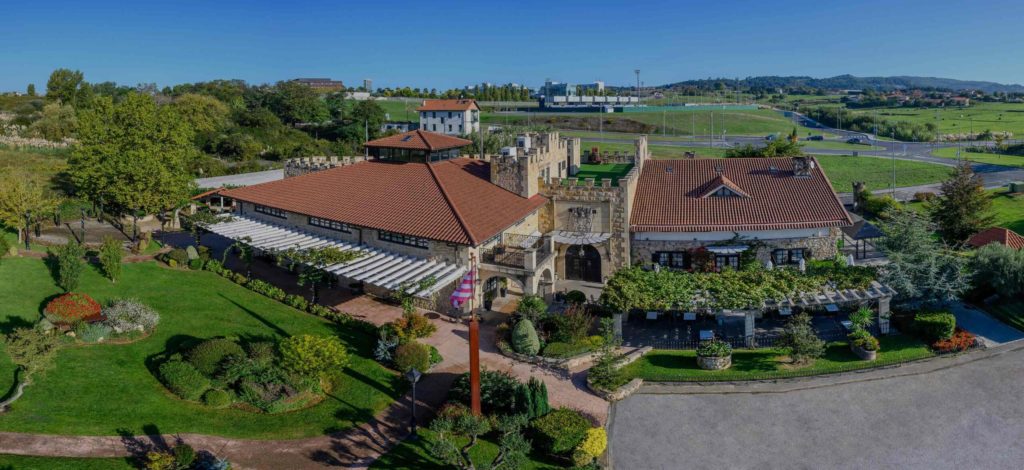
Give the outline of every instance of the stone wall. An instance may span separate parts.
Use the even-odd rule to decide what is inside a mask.
[[[290,159],[285,162],[284,175],[286,178],[337,167],[350,165],[367,160],[362,156],[349,156],[337,157],[315,156],[313,157],[307,157]]]
[[[788,238],[772,239],[759,239],[758,242],[764,245],[758,250],[757,259],[762,263],[767,263],[771,258],[772,251],[776,249],[783,249],[802,248],[809,249],[813,259],[833,259],[837,253],[836,244],[842,234],[839,228],[829,228],[827,236],[821,237]],[[651,262],[654,253],[660,251],[685,251],[714,245],[714,243],[703,241],[667,241],[639,240],[633,239],[632,244],[632,263],[646,264]]]

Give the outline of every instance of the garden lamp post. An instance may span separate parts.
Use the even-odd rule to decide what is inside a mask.
[[[86,216],[87,216],[85,208],[80,208],[80,219],[81,239],[81,243],[85,244],[86,228]]]
[[[416,413],[416,387],[417,383],[423,374],[414,367],[412,367],[405,375],[411,384],[412,386],[412,399],[410,425],[410,440],[414,441],[418,440]]]
[[[31,215],[31,211],[26,211],[25,216],[24,242],[26,251],[30,250],[30,237]]]

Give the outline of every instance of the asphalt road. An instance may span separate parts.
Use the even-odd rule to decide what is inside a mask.
[[[1024,400],[1020,400],[1024,384],[1024,349],[930,373],[781,393],[680,395],[637,394],[617,404],[610,438],[614,468],[623,470],[664,469],[820,469],[845,468],[896,469],[1020,469],[1024,464]]]

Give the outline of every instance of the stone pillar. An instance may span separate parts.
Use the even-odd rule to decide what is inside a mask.
[[[890,334],[890,305],[891,297],[883,297],[878,299],[878,314],[879,316],[878,323],[881,334]]]
[[[615,338],[620,341],[622,340],[623,322],[624,313],[620,312],[613,313],[613,330]]]

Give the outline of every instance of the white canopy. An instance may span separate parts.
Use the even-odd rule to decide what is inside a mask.
[[[742,252],[748,249],[748,246],[742,245],[733,245],[731,246],[708,246],[707,251],[717,254],[737,254]]]
[[[364,255],[349,262],[327,267],[328,271],[338,276],[391,290],[398,288],[403,282],[416,283],[432,276],[436,281],[432,286],[417,292],[409,292],[421,297],[432,294],[461,277],[468,269],[455,264],[393,253],[376,248],[322,236],[294,228],[269,223],[234,214],[229,221],[208,225],[207,230],[236,241],[249,237],[248,244],[257,249],[267,251],[284,250],[297,247],[301,249],[332,246],[343,251],[359,251]]]
[[[579,245],[591,245],[601,243],[608,240],[612,235],[609,233],[587,232],[555,231],[552,235],[552,239],[556,242],[564,244]]]

